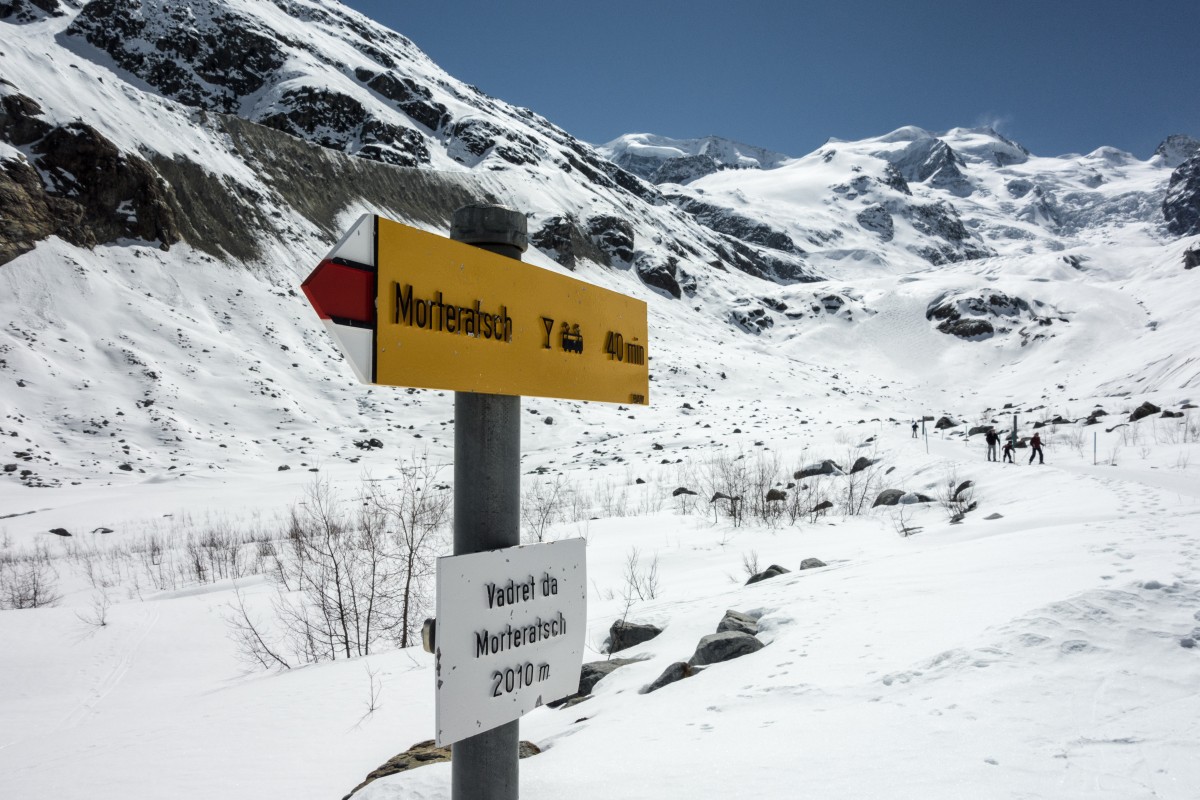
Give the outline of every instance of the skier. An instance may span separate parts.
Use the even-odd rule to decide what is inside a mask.
[[[1003,447],[1003,461],[1010,463],[1015,463],[1013,459],[1013,444],[1011,440],[1006,440]]]
[[[1030,441],[1031,453],[1029,463],[1032,464],[1035,456],[1039,459],[1039,464],[1044,464],[1044,457],[1042,449],[1042,444],[1039,433],[1035,433]]]
[[[998,461],[998,446],[999,438],[994,429],[989,429],[986,433],[987,452],[989,461]]]
[[[912,438],[918,438],[918,422],[914,421],[912,424]]]

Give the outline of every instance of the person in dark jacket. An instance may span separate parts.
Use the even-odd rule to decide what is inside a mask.
[[[1042,442],[1040,438],[1040,434],[1035,433],[1030,441],[1031,453],[1029,463],[1032,464],[1035,456],[1039,459],[1039,464],[1044,464],[1044,457],[1042,449]]]
[[[914,421],[912,424],[912,438],[918,438],[918,422]]]
[[[1013,451],[1014,447],[1011,440],[1006,440],[1003,447],[1003,461],[1010,463],[1015,463],[1013,457]]]
[[[998,461],[998,448],[999,438],[994,430],[990,429],[986,433],[985,437],[987,445],[987,457],[989,461]]]

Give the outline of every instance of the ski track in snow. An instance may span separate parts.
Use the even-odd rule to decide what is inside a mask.
[[[65,718],[53,727],[52,733],[68,728],[76,727],[95,715],[99,706],[127,675],[139,651],[159,619],[162,610],[155,604],[145,605],[146,613],[135,642],[126,648],[106,675],[89,691],[89,695]]]

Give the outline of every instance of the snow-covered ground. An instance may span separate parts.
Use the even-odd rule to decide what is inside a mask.
[[[538,709],[522,721],[522,736],[542,746],[543,754],[521,763],[523,797],[608,797],[615,781],[632,797],[747,794],[774,797],[806,793],[855,797],[1194,798],[1200,767],[1194,756],[1200,728],[1200,648],[1183,647],[1200,627],[1200,482],[1196,441],[1165,443],[1165,428],[1140,422],[1143,445],[1120,448],[1114,467],[1073,451],[1056,433],[1045,465],[987,463],[981,445],[938,437],[912,440],[906,424],[843,425],[849,443],[874,435],[878,453],[904,477],[884,482],[934,494],[948,480],[974,480],[979,507],[954,526],[938,504],[907,506],[906,524],[921,531],[899,537],[896,510],[792,525],[715,521],[705,502],[690,514],[678,513],[668,478],[632,485],[615,471],[566,473],[585,492],[603,475],[629,495],[614,517],[557,522],[550,535],[588,537],[589,607],[588,660],[598,659],[609,623],[624,614],[623,583],[631,550],[659,562],[656,597],[632,602],[628,617],[665,628],[662,635],[622,655],[645,658],[606,677],[586,703],[563,710]],[[64,556],[69,546],[109,551],[151,529],[170,539],[205,527],[198,515],[249,502],[249,491],[214,504],[186,493],[110,487],[76,503],[96,519],[130,518],[111,534],[83,534],[46,543],[64,598],[59,607],[0,612],[0,731],[0,786],[5,796],[48,797],[317,797],[340,796],[391,755],[433,735],[432,658],[415,648],[281,671],[245,670],[228,635],[232,580],[161,591],[124,582],[105,590],[88,586],[79,560]],[[759,615],[764,649],[648,695],[637,693],[671,663],[689,658],[700,636],[711,633],[727,608]],[[434,765],[371,784],[363,798],[449,797],[449,767]],[[744,561],[783,565],[793,572],[747,587]],[[798,437],[775,425],[758,433],[769,448],[794,455]],[[193,519],[175,525],[148,511],[169,497]],[[250,602],[265,601],[271,590],[260,576],[238,580]],[[286,487],[255,480],[267,516]],[[39,525],[58,519],[59,490],[46,490]],[[104,590],[113,601],[104,627],[95,626],[95,599]],[[26,517],[6,520],[9,540],[28,543]],[[248,528],[270,524],[235,512],[225,519]],[[372,671],[381,685],[377,710],[368,714]],[[137,505],[149,496],[140,526],[123,506]],[[820,557],[828,567],[797,571],[807,557]],[[1120,444],[1116,433],[1104,437],[1104,459]],[[629,474],[655,474],[639,464]]]
[[[703,322],[676,303],[651,299],[653,405],[645,409],[526,399],[522,436],[526,493],[560,480],[566,499],[548,536],[588,538],[588,660],[599,660],[609,624],[624,614],[629,557],[659,564],[656,596],[633,600],[628,618],[664,627],[663,634],[625,654],[646,659],[609,675],[586,703],[563,710],[538,709],[522,721],[522,734],[546,752],[522,763],[523,797],[607,797],[614,781],[630,796],[741,794],[870,797],[1194,797],[1198,779],[1200,647],[1188,648],[1200,624],[1200,418],[1194,410],[1117,427],[1144,399],[1182,410],[1196,391],[1180,243],[1147,260],[1134,248],[1094,260],[1084,274],[1051,257],[986,261],[852,286],[870,315],[794,320],[758,336]],[[3,428],[23,448],[55,454],[37,469],[64,479],[46,489],[3,483],[0,528],[6,559],[43,550],[61,603],[51,608],[0,611],[0,795],[35,797],[339,797],[390,756],[434,733],[431,658],[415,647],[277,672],[247,668],[230,634],[236,582],[253,613],[268,617],[275,588],[248,563],[241,578],[201,582],[177,572],[157,589],[135,552],[157,537],[172,565],[185,561],[187,543],[214,529],[266,540],[282,537],[283,517],[317,475],[350,497],[367,477],[387,485],[403,460],[423,454],[450,473],[453,403],[448,393],[356,388],[325,342],[300,338],[284,358],[231,357],[239,329],[320,330],[265,277],[231,272],[223,290],[251,311],[229,322],[189,319],[189,295],[214,290],[197,273],[178,283],[176,310],[160,324],[189,342],[158,355],[186,353],[176,390],[145,410],[134,404],[144,365],[125,363],[96,375],[64,354],[45,365],[93,388],[95,406],[127,409],[121,443],[146,451],[134,470],[89,474],[86,462],[106,438],[101,427],[68,434],[8,416]],[[845,514],[846,477],[820,479],[835,508],[819,520],[732,523],[706,501],[721,463],[765,464],[783,489],[798,467],[830,457],[844,466],[862,453],[881,459],[871,485],[943,497],[948,484],[972,479],[978,507],[955,525],[938,501]],[[1013,336],[973,343],[937,332],[922,313],[931,296],[979,283],[1050,303],[1068,319],[1025,347]],[[121,297],[88,302],[89,291],[118,291],[110,270],[134,259],[121,248],[76,266],[51,246],[35,252],[47,296],[39,338],[79,320],[58,345],[87,349],[82,302],[100,330],[120,330]],[[637,692],[714,630],[726,608],[759,615],[765,649],[645,696]],[[1038,428],[1048,445],[1046,465],[987,463],[981,436],[964,430],[989,421],[1006,428],[1017,411],[1022,437],[1057,414],[1074,421]],[[449,768],[433,765],[371,784],[363,798],[449,796]],[[303,407],[278,418],[271,403],[251,402],[244,379],[257,366],[283,401],[304,397]],[[913,440],[910,419],[949,414],[963,425]],[[207,427],[172,455],[159,437],[189,419]],[[792,573],[747,587],[746,562],[787,567]],[[33,381],[3,397],[63,402]],[[323,404],[358,403],[360,430]],[[24,292],[36,284],[18,261],[4,275]],[[702,492],[693,507],[671,494],[679,485]],[[351,442],[371,435],[385,448],[361,452]],[[146,330],[130,336],[143,349],[162,339]],[[25,375],[29,350],[6,356]],[[1097,404],[1109,413],[1093,426],[1083,422]],[[379,685],[378,709],[368,714],[372,680]],[[85,289],[66,293],[74,268]],[[809,556],[829,566],[799,572]],[[128,416],[162,407],[165,418]],[[107,625],[94,624],[104,595]]]

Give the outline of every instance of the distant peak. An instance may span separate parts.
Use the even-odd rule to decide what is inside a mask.
[[[904,126],[893,131],[878,138],[878,141],[889,143],[898,142],[907,142],[916,141],[924,139],[936,138],[932,132],[917,126]]]
[[[632,173],[652,182],[686,183],[706,174],[726,169],[773,169],[789,159],[786,155],[726,138],[712,135],[693,139],[677,139],[649,133],[636,133],[623,135],[597,148],[602,155]]]
[[[1184,134],[1174,134],[1169,136],[1160,143],[1153,153],[1152,160],[1168,168],[1174,169],[1193,156],[1200,152],[1200,140]]]

